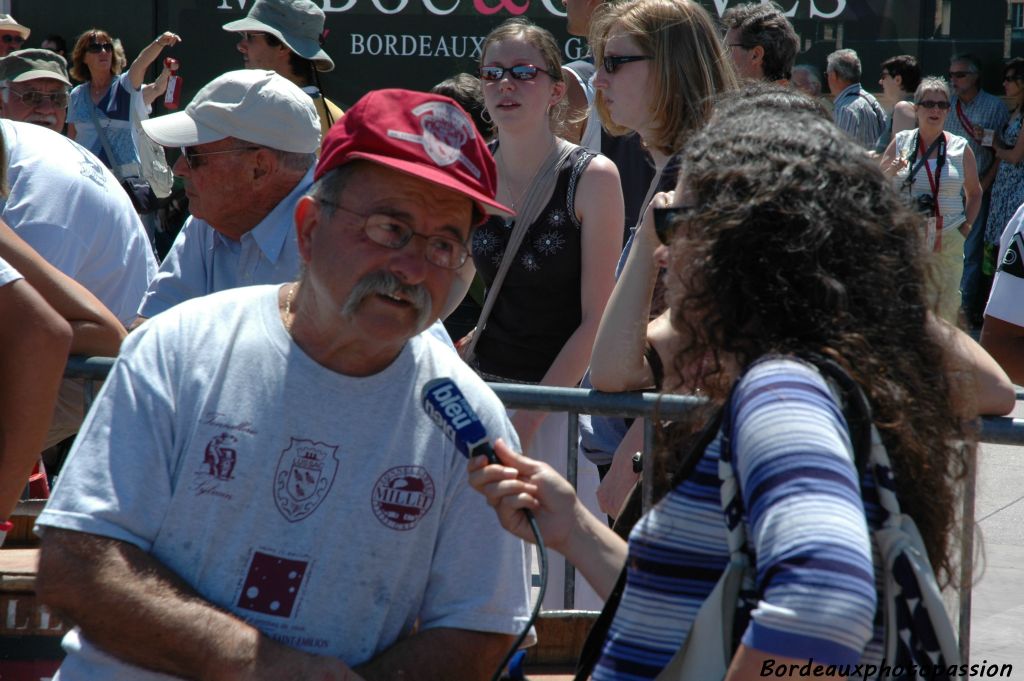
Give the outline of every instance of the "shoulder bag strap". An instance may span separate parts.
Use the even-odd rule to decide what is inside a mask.
[[[92,102],[90,97],[88,104],[91,119],[104,150],[107,157],[109,166],[119,182],[123,182],[124,178],[121,174],[119,166],[116,163],[116,159],[113,153],[105,130],[100,124],[96,112],[96,105]],[[88,90],[85,96],[89,96]]]
[[[488,290],[476,328],[464,354],[464,358],[467,363],[471,362],[475,353],[475,348],[485,328],[497,296],[530,226],[537,218],[552,196],[558,170],[576,147],[556,137],[557,143],[534,177],[522,205],[515,218],[515,224],[506,247],[500,266]]]

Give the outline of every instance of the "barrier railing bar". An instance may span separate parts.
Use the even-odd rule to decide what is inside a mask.
[[[641,457],[641,492],[642,510],[645,514],[653,504],[654,476],[653,460],[646,454],[654,451],[655,431],[653,418],[644,418],[643,435],[643,453]]]
[[[590,390],[517,384],[487,383],[508,408],[568,412],[567,478],[576,487],[578,447],[578,417],[580,413],[644,418],[644,453],[653,451],[655,421],[679,418],[708,400],[699,397],[648,393],[606,393]],[[959,629],[962,658],[966,661],[969,656],[969,649],[974,533],[967,530],[975,525],[976,452],[969,463],[963,501],[960,607]],[[988,416],[981,419],[980,442],[1007,445],[1024,445],[1024,419]],[[113,363],[114,358],[71,356],[65,371],[65,377],[86,379],[85,396],[87,408],[94,396],[93,381],[105,379]],[[575,569],[567,562],[565,566],[564,601],[567,610],[574,607]],[[642,469],[643,505],[645,512],[651,505],[653,467],[648,459]],[[1024,390],[1017,388],[1016,400],[1024,400]]]
[[[573,488],[577,489],[578,467],[578,451],[579,413],[569,410],[567,422],[568,443],[566,468],[568,481],[572,484]],[[575,609],[575,592],[576,570],[567,559],[564,563],[564,609],[569,610]]]

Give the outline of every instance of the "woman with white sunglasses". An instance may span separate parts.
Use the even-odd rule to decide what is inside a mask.
[[[489,291],[481,321],[473,335],[459,342],[465,357],[487,380],[570,387],[578,385],[587,367],[598,324],[614,282],[614,270],[621,244],[623,205],[618,173],[612,161],[558,138],[565,88],[557,43],[549,32],[523,19],[511,19],[492,31],[483,45],[480,69],[485,106],[497,134],[493,150],[498,168],[498,200],[518,212],[515,220],[489,219],[474,232],[472,247],[474,263]],[[565,415],[519,410],[511,416],[525,452],[544,452],[559,471],[566,469],[567,420]],[[577,470],[581,497],[595,499],[597,469],[584,460]],[[556,577],[549,585],[550,605],[561,604],[562,593]],[[593,599],[575,606],[594,607],[600,603]]]

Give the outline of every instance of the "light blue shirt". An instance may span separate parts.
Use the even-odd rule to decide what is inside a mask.
[[[862,88],[860,83],[852,83],[834,98],[833,119],[837,126],[864,148],[873,149],[876,141],[885,128],[886,118],[884,111],[873,96]]]
[[[300,265],[293,217],[298,200],[308,192],[313,182],[314,167],[312,165],[300,182],[264,219],[237,241],[224,236],[203,220],[191,216],[176,239],[144,297],[138,311],[140,317],[152,317],[185,300],[236,287],[264,284],[279,284],[297,279]]]

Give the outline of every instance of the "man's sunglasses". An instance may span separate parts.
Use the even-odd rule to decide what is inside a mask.
[[[207,156],[258,150],[262,147],[255,146],[248,146],[219,151],[205,152],[196,152],[193,147],[182,146],[180,149],[187,166],[192,170],[200,167],[202,162],[196,159]]]
[[[92,43],[87,46],[86,51],[90,53],[113,52],[113,44],[108,42],[103,43]]]
[[[947,101],[930,100],[926,100],[917,103],[916,105],[927,109],[932,109],[937,108],[941,110],[946,110],[950,109],[951,104]]]
[[[256,38],[261,37],[267,34],[263,32],[243,31],[239,33],[243,42],[252,43]]]
[[[966,77],[975,73],[971,71],[949,71],[949,78],[957,78],[957,79]]]
[[[605,55],[602,61],[605,72],[612,74],[623,64],[639,61],[648,60],[652,60],[653,57],[645,55],[634,55],[612,56]]]
[[[528,64],[522,64],[509,67],[493,66],[484,66],[480,68],[480,78],[485,81],[498,81],[503,79],[506,73],[516,80],[532,80],[536,78],[538,74],[545,73],[554,78],[557,76],[539,67]]]
[[[25,38],[19,35],[5,34],[0,37],[0,39],[5,43],[13,43],[19,45],[24,44]]]
[[[50,93],[31,90],[32,91],[20,92],[11,88],[7,88],[8,92],[12,95],[16,96],[27,106],[34,108],[39,106],[48,101],[52,103],[55,108],[66,108],[68,103],[68,91]]]

